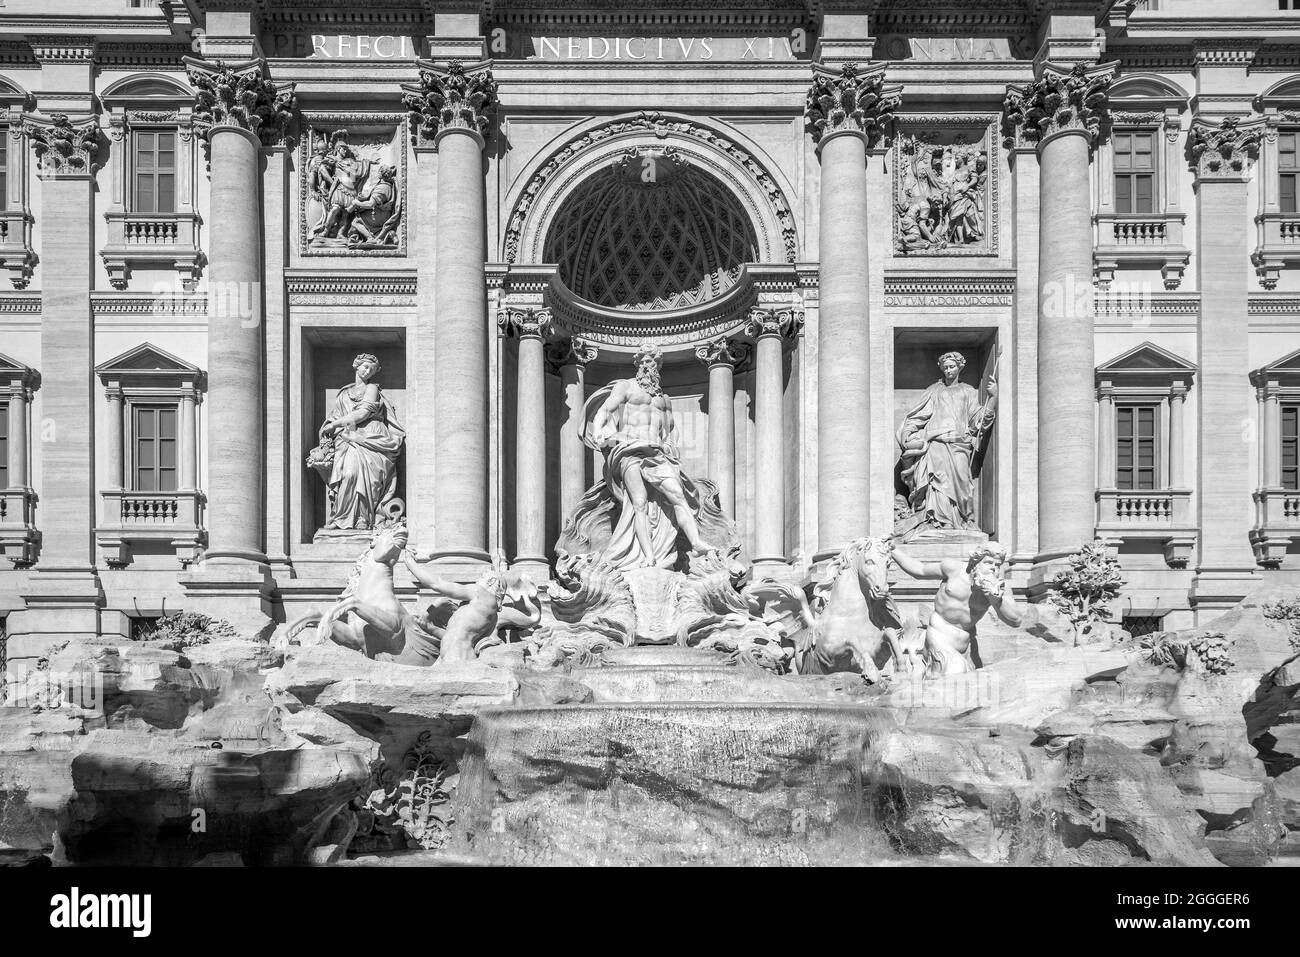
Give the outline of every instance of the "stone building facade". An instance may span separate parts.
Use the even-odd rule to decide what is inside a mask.
[[[0,605],[11,659],[32,658],[73,634],[129,635],[143,622],[181,609],[213,612],[257,629],[337,596],[368,533],[330,527],[335,491],[307,461],[359,353],[374,359],[376,383],[404,435],[384,498],[447,571],[468,578],[500,552],[544,582],[563,523],[600,468],[579,437],[585,400],[652,341],[662,352],[686,470],[714,481],[756,567],[776,577],[832,554],[856,536],[889,534],[900,514],[898,426],[952,350],[964,356],[963,382],[998,389],[998,419],[981,449],[973,533],[1006,546],[1014,588],[1036,598],[1065,555],[1096,535],[1111,543],[1129,579],[1119,612],[1135,630],[1181,627],[1214,615],[1266,579],[1300,582],[1300,12],[1272,0],[1059,0],[795,2],[762,10],[739,2],[641,4],[288,0],[10,0],[0,12],[0,548]],[[902,580],[904,602],[931,593]]]

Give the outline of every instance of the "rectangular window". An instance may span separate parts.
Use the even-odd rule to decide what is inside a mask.
[[[0,211],[7,210],[8,164],[8,152],[9,132],[7,128],[0,126]]]
[[[133,410],[133,430],[132,435],[134,451],[133,465],[134,483],[133,490],[143,492],[168,492],[177,490],[177,410],[176,406],[160,407],[147,407],[135,406]]]
[[[1131,405],[1116,408],[1116,429],[1117,439],[1116,460],[1117,466],[1116,489],[1136,491],[1156,489],[1156,435],[1157,407],[1152,405]]]
[[[1121,620],[1121,627],[1128,632],[1135,638],[1157,633],[1163,630],[1163,615],[1150,615],[1148,616],[1123,616]]]
[[[142,130],[133,134],[133,169],[134,181],[132,211],[139,213],[175,213],[176,131]]]
[[[1287,490],[1300,490],[1300,405],[1281,405],[1281,445],[1280,454],[1282,487]]]
[[[1155,212],[1154,195],[1154,181],[1155,177],[1154,154],[1155,133],[1151,132],[1118,132],[1113,135],[1114,150],[1115,206],[1117,215],[1134,215],[1151,214]]]
[[[1279,200],[1281,213],[1300,213],[1297,194],[1298,182],[1300,182],[1300,131],[1288,130],[1279,133],[1278,142]]]
[[[9,408],[7,404],[0,403],[0,489],[6,489],[10,487],[10,478],[8,465],[9,459]]]

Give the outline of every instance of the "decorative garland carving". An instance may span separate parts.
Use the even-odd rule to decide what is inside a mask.
[[[517,263],[524,225],[530,211],[544,187],[559,171],[576,157],[596,145],[620,134],[649,131],[662,139],[672,134],[697,139],[722,151],[747,171],[767,196],[779,224],[788,262],[793,263],[798,260],[798,242],[794,219],[790,206],[775,179],[757,161],[753,156],[719,134],[691,120],[666,117],[660,112],[642,111],[635,116],[615,119],[583,133],[559,149],[533,174],[515,206],[505,236],[505,262]]]

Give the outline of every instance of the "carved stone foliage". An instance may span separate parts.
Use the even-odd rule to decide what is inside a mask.
[[[546,184],[555,179],[561,170],[585,152],[613,137],[651,131],[659,140],[675,136],[700,141],[726,153],[733,162],[740,165],[765,193],[780,228],[787,262],[796,262],[799,256],[797,234],[793,214],[781,188],[769,172],[749,153],[713,130],[684,117],[672,117],[656,112],[641,112],[635,116],[616,119],[582,133],[555,152],[533,174],[512,211],[505,238],[505,261],[512,264],[518,261],[525,221]]]
[[[1024,145],[1041,145],[1056,134],[1079,129],[1086,134],[1091,145],[1096,143],[1107,115],[1108,90],[1113,80],[1114,64],[1090,67],[1079,62],[1068,71],[1047,64],[1038,79],[1024,88],[1010,88],[1005,99],[1003,123],[1004,145],[1009,149]]]
[[[301,146],[300,226],[304,254],[336,254],[342,251],[366,253],[400,254],[405,252],[404,196],[406,179],[404,126],[400,114],[332,114],[327,117],[311,117],[326,122],[349,122],[347,127],[310,126]]]
[[[186,58],[190,83],[196,90],[194,112],[197,123],[209,132],[220,127],[235,127],[256,134],[267,144],[279,142],[286,133],[296,108],[293,84],[278,84],[266,77],[260,64],[246,63],[228,65],[220,61],[212,63]]]
[[[488,135],[491,119],[498,105],[497,84],[491,70],[484,64],[473,64],[468,67],[460,61],[451,61],[445,68],[431,65],[420,70],[420,82],[415,85],[404,85],[403,104],[410,112],[411,124],[416,136],[417,145],[432,146],[440,132],[451,129],[469,130],[484,138]]]
[[[40,171],[42,176],[92,175],[98,166],[94,159],[97,148],[97,127],[93,118],[74,123],[63,113],[51,114],[49,123],[29,119],[26,127],[32,139],[35,152],[40,162]]]
[[[1199,119],[1194,122],[1189,131],[1187,148],[1189,163],[1199,178],[1230,178],[1243,176],[1258,157],[1262,136],[1262,121],[1242,124],[1240,117],[1229,116],[1222,119],[1217,126]]]
[[[902,132],[895,141],[894,185],[894,244],[897,255],[922,253],[935,255],[996,254],[997,194],[997,171],[989,171],[988,126],[959,128],[942,126]]]
[[[710,366],[721,364],[725,364],[737,367],[747,360],[751,352],[750,348],[747,344],[728,337],[721,337],[698,345],[695,349],[695,353],[698,359]]]
[[[863,134],[869,147],[890,134],[893,114],[900,101],[899,88],[885,87],[884,66],[861,70],[854,63],[845,63],[838,73],[821,69],[815,69],[813,83],[807,95],[805,115],[814,140],[819,144],[830,135],[845,132]]]

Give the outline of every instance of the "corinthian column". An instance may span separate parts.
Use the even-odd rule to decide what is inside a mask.
[[[708,367],[708,477],[717,485],[721,507],[726,517],[735,519],[736,456],[735,451],[734,373],[736,368],[748,355],[748,346],[725,337],[697,346],[696,355]]]
[[[1199,464],[1197,479],[1199,550],[1193,593],[1197,605],[1225,607],[1240,599],[1249,588],[1255,562],[1249,538],[1252,515],[1250,458],[1242,438],[1243,423],[1249,422],[1251,398],[1245,386],[1251,370],[1245,332],[1250,279],[1242,261],[1253,237],[1248,200],[1248,178],[1259,151],[1264,121],[1243,122],[1235,116],[1213,120],[1197,117],[1189,130],[1188,147],[1195,175],[1199,232],[1197,259],[1200,291],[1198,376]]]
[[[544,341],[552,326],[551,310],[543,308],[513,307],[498,311],[498,322],[503,330],[518,335],[516,441],[516,564],[534,572],[535,580],[544,580],[547,567],[546,552],[546,411]]]
[[[755,566],[785,564],[784,531],[785,522],[784,469],[786,442],[783,419],[783,344],[785,337],[798,329],[803,319],[802,312],[791,309],[760,309],[751,310],[747,332],[757,339],[755,362],[756,469],[755,474]],[[868,432],[863,422],[861,431]]]
[[[807,97],[806,112],[821,162],[820,207],[820,307],[818,317],[818,558],[834,554],[850,539],[868,534],[870,490],[869,329],[870,324],[867,266],[866,150],[886,132],[899,98],[896,88],[885,88],[883,66],[859,71],[854,64],[845,64],[839,72],[815,66],[814,80]]]
[[[43,380],[40,436],[42,459],[38,520],[41,534],[38,564],[23,594],[27,610],[10,621],[9,658],[36,657],[41,641],[51,642],[62,636],[99,633],[100,584],[95,571],[93,524],[97,513],[94,448],[94,330],[90,304],[96,129],[93,119],[72,120],[61,112],[46,119],[29,119],[25,127],[39,160],[38,174],[42,182],[40,260],[44,279],[40,331]],[[11,479],[22,486],[30,483],[25,474]]]
[[[585,368],[598,354],[597,347],[575,337],[566,342],[558,343],[549,348],[548,359],[560,377],[565,403],[565,418],[560,428],[559,439],[560,472],[559,477],[559,503],[561,528],[576,507],[586,490],[587,450],[581,439],[582,418],[585,404]]]
[[[208,543],[202,563],[183,576],[188,608],[226,618],[243,630],[259,631],[269,628],[271,581],[265,550],[265,340],[261,251],[262,223],[260,199],[262,146],[280,143],[296,107],[292,85],[272,83],[259,60],[229,64],[186,58],[190,82],[196,91],[194,120],[207,141],[213,214],[208,249],[208,364],[209,388],[207,510]]]
[[[186,58],[190,80],[196,90],[195,121],[206,136],[209,149],[212,219],[209,242],[208,287],[209,389],[207,510],[209,538],[204,561],[265,563],[264,538],[264,342],[261,263],[260,164],[262,144],[275,142],[282,134],[295,106],[292,87],[274,84],[255,61],[230,66]]]
[[[1093,253],[1089,165],[1106,110],[1106,95],[1115,66],[1062,68],[1045,62],[1038,67],[1037,79],[1025,88],[1009,88],[1003,117],[1008,149],[1021,144],[1036,145],[1040,165],[1039,218],[1038,414],[1039,558],[1047,561],[1075,550],[1095,536],[1096,442],[1094,424],[1092,257]]]
[[[456,60],[445,66],[420,60],[420,83],[402,88],[417,141],[433,144],[438,153],[436,209],[434,219],[434,295],[432,384],[417,383],[417,392],[434,396],[433,468],[434,554],[441,560],[478,563],[488,561],[488,381],[489,337],[485,274],[485,181],[482,152],[497,102],[497,86],[487,63],[464,65]]]

